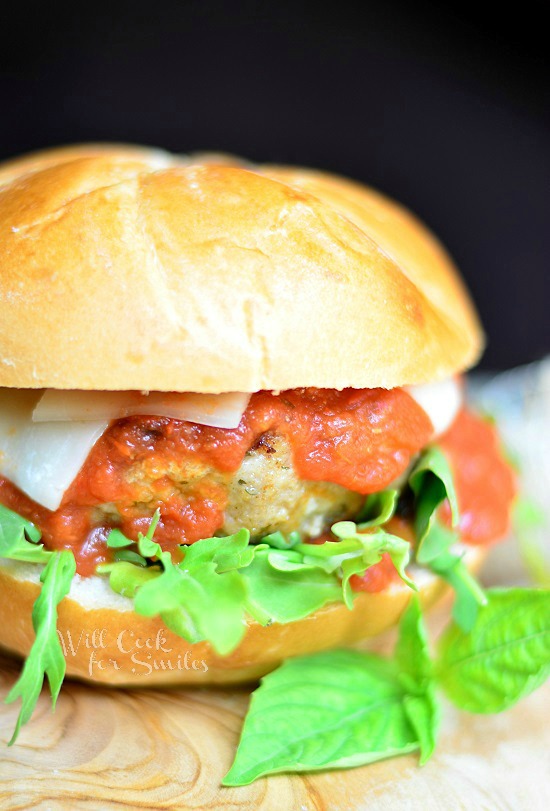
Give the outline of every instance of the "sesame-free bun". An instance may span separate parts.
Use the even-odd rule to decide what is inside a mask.
[[[367,188],[341,178],[299,169],[231,165],[232,160],[174,157],[158,150],[120,145],[83,145],[22,157],[0,167],[0,385],[27,388],[170,390],[205,392],[276,390],[298,387],[390,387],[439,380],[466,369],[478,359],[483,337],[473,307],[450,259],[426,228],[400,207]]]
[[[331,603],[303,620],[283,625],[277,623],[264,627],[250,619],[244,639],[235,651],[224,657],[216,654],[208,643],[191,644],[167,630],[160,617],[146,618],[132,612],[132,602],[110,590],[107,580],[98,576],[83,579],[77,575],[73,580],[70,595],[60,603],[57,627],[65,648],[67,675],[88,681],[119,685],[145,686],[187,684],[219,684],[251,681],[275,668],[283,659],[349,644],[368,639],[374,648],[384,643],[384,633],[396,625],[412,594],[411,589],[400,581],[395,581],[381,593],[357,593],[351,612],[343,603]],[[27,656],[33,643],[32,606],[38,595],[40,566],[3,560],[0,569],[0,615],[2,619],[0,646],[23,657]],[[412,568],[412,572],[419,588],[420,599],[425,607],[431,606],[446,590],[446,586],[434,574]],[[478,569],[486,553],[482,547],[467,547],[466,561],[472,570]]]

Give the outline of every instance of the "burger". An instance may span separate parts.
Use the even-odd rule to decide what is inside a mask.
[[[24,699],[20,722],[28,720],[46,674],[55,698],[64,675],[111,685],[221,684],[255,680],[287,658],[377,638],[398,621],[415,592],[427,607],[452,586],[457,621],[467,628],[484,598],[472,575],[488,547],[507,533],[516,485],[493,424],[467,408],[461,375],[478,360],[483,344],[481,327],[465,287],[444,248],[411,213],[372,189],[343,178],[308,169],[250,164],[221,155],[173,156],[158,150],[112,145],[51,149],[0,166],[0,645],[27,660],[12,697]]]

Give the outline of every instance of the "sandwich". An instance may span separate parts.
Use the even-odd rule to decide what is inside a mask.
[[[479,359],[484,337],[469,294],[445,249],[413,215],[378,192],[349,180],[308,169],[251,164],[221,156],[179,157],[151,149],[113,145],[92,145],[45,151],[0,166],[0,645],[27,661],[8,700],[23,699],[17,726],[28,720],[46,675],[55,701],[64,675],[107,685],[200,685],[251,682],[290,660],[370,639],[373,647],[413,603],[427,608],[452,588],[455,621],[466,633],[487,601],[474,575],[488,547],[507,534],[516,490],[515,475],[502,450],[494,423],[467,407],[462,374]]]

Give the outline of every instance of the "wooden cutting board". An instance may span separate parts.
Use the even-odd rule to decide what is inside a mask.
[[[406,756],[351,770],[293,776],[281,775],[265,778],[247,787],[221,788],[219,782],[231,764],[251,690],[109,690],[66,682],[53,715],[47,693],[43,693],[32,721],[22,730],[18,741],[11,749],[6,747],[16,720],[18,706],[0,705],[0,809],[106,809],[202,809],[301,811],[343,811],[348,809],[432,811],[462,809],[547,811],[550,806],[550,683],[506,713],[495,716],[475,716],[457,712],[446,703],[437,753],[427,765],[419,769],[415,756]],[[0,698],[4,697],[17,677],[20,665],[0,656]]]

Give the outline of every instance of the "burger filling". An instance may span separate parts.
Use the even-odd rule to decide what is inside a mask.
[[[458,383],[431,388],[401,389],[328,390],[300,389],[280,393],[260,392],[253,395],[236,428],[215,427],[164,416],[135,415],[112,421],[93,447],[56,510],[44,507],[0,474],[0,503],[37,526],[47,549],[70,549],[75,555],[78,573],[85,576],[95,573],[99,565],[116,561],[116,552],[108,540],[115,528],[133,543],[147,532],[154,514],[159,511],[154,538],[163,550],[173,553],[204,538],[232,535],[245,527],[253,544],[268,538],[299,538],[302,543],[336,541],[329,528],[338,521],[361,519],[368,495],[395,492],[395,506],[385,525],[398,536],[414,543],[415,499],[408,477],[424,451],[435,444],[450,468],[458,502],[458,534],[465,543],[484,544],[506,535],[514,491],[514,478],[499,449],[498,438],[492,425],[457,405]],[[382,553],[378,562],[350,579],[353,590],[381,590],[398,574],[389,553]],[[450,501],[444,499],[438,511],[441,525],[452,525]],[[432,408],[442,391],[447,399],[447,420],[441,418],[442,410]]]

